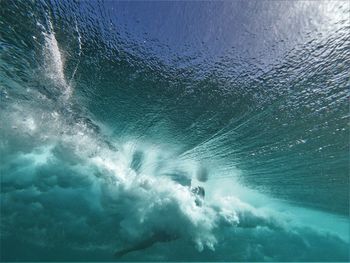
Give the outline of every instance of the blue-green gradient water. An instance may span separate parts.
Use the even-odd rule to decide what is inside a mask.
[[[0,81],[1,261],[325,261],[349,261],[349,133],[350,5],[348,1],[239,1],[207,2],[23,1],[1,0],[0,5]]]

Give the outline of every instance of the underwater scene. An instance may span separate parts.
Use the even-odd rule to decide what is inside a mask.
[[[207,261],[269,261],[349,261],[349,165],[350,1],[140,1],[0,0],[0,234],[0,261]]]

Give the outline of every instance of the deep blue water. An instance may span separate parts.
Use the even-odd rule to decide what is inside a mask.
[[[114,1],[20,1],[2,0],[0,4],[0,83],[1,261],[349,261],[349,163],[350,5],[348,1],[235,1],[209,2],[171,1],[150,2]]]

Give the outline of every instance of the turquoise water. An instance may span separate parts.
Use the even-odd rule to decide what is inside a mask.
[[[1,261],[336,261],[349,261],[349,129],[350,9],[349,2],[284,1],[256,2],[97,2],[11,1],[0,1],[0,48],[1,250]]]

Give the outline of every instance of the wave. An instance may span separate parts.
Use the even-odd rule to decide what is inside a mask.
[[[313,210],[324,198],[319,195],[312,208],[292,202],[293,198],[275,199],[270,194],[278,177],[256,189],[251,181],[264,179],[264,172],[278,175],[285,171],[273,172],[282,164],[287,165],[288,149],[302,146],[307,141],[299,138],[293,145],[280,143],[276,149],[285,159],[271,158],[272,166],[257,157],[267,151],[260,137],[264,133],[256,119],[269,120],[282,104],[274,101],[276,108],[268,108],[251,117],[251,108],[261,103],[254,94],[250,97],[241,89],[223,97],[215,83],[215,78],[206,86],[203,80],[197,82],[187,76],[174,84],[180,88],[174,92],[169,86],[178,76],[173,77],[173,70],[164,65],[152,67],[127,49],[118,52],[101,38],[89,38],[88,34],[103,34],[95,28],[87,33],[77,17],[65,18],[64,23],[74,22],[71,31],[61,32],[57,29],[60,21],[54,14],[50,5],[22,6],[35,11],[35,32],[16,34],[8,28],[3,29],[1,60],[2,74],[0,125],[1,143],[1,244],[3,260],[116,260],[140,260],[195,261],[204,260],[223,261],[345,261],[349,259],[348,217],[341,213]],[[233,98],[230,104],[235,109],[247,107],[247,112],[225,116],[226,103]],[[18,25],[7,16],[2,16],[1,24]],[[118,66],[108,59],[109,51],[120,59]],[[221,99],[220,104],[206,111],[204,105]],[[262,170],[245,171],[253,164]],[[281,184],[277,192],[289,191]],[[11,11],[14,7],[7,3],[6,10]],[[88,60],[94,60],[93,68],[89,67]],[[339,97],[344,98],[341,84]],[[268,187],[270,191],[261,191],[262,187]],[[202,86],[202,90],[194,89],[196,85]],[[348,201],[340,196],[343,205]],[[21,4],[14,9],[21,11]],[[267,156],[275,156],[272,150]],[[234,137],[235,144],[228,142]],[[127,74],[127,83],[122,81]],[[291,164],[300,159],[291,159]],[[180,86],[191,81],[191,85]],[[278,132],[273,139],[280,138]],[[17,59],[12,60],[5,53]],[[330,207],[327,200],[324,207]]]

